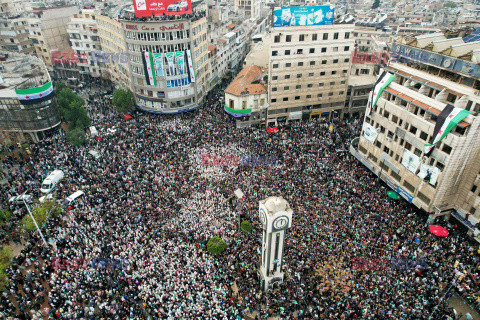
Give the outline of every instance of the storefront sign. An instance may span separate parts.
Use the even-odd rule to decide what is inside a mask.
[[[401,187],[398,187],[397,193],[398,193],[406,200],[410,203],[411,203],[414,197],[407,192],[406,190]]]

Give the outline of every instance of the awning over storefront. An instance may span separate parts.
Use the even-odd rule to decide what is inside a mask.
[[[290,120],[301,120],[303,115],[303,112],[301,111],[297,112],[290,112],[288,118]]]
[[[239,117],[243,117],[250,116],[252,112],[252,109],[232,109],[226,106],[224,107],[224,111],[230,115],[238,118]]]

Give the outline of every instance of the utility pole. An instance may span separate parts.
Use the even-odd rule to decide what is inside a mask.
[[[25,191],[21,196],[25,206],[33,221],[42,239],[45,246],[47,246],[47,244],[41,231],[36,221],[27,204],[23,196],[24,196],[27,191]]]

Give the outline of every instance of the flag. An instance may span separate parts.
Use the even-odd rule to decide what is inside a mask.
[[[375,84],[373,92],[369,100],[366,111],[366,116],[369,116],[371,111],[375,106],[384,89],[390,85],[390,84],[396,77],[395,75],[390,73],[386,71],[383,71],[383,72],[380,76]]]
[[[424,151],[427,156],[439,142],[462,120],[472,112],[459,108],[457,108],[450,104],[447,104],[438,117],[436,122],[432,139],[433,139],[432,144],[425,144]]]
[[[27,105],[36,104],[53,98],[54,94],[52,82],[49,81],[45,84],[39,87],[32,88],[26,89],[15,89],[15,92],[19,100],[22,105]]]
[[[143,52],[142,57],[142,61],[143,63],[145,76],[147,84],[151,86],[156,86],[156,79],[153,60],[153,54],[150,52]]]
[[[186,50],[187,59],[188,67],[188,73],[190,77],[190,82],[195,83],[196,79],[192,61],[191,52],[190,50]]]

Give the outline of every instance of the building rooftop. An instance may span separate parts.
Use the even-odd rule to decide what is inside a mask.
[[[43,61],[37,57],[15,53],[9,52],[0,52],[0,97],[16,97],[14,89],[26,89],[40,86],[45,84],[50,81],[50,77]]]
[[[266,87],[263,84],[259,83],[262,79],[262,75],[266,75],[266,70],[258,66],[254,65],[251,65],[244,68],[237,76],[227,88],[224,92],[235,95],[250,94],[257,94],[266,93],[267,91]]]

